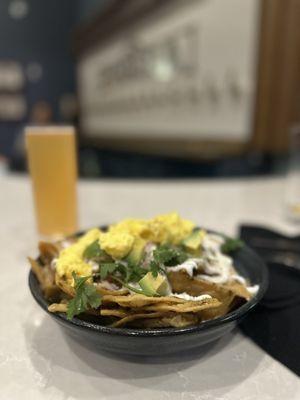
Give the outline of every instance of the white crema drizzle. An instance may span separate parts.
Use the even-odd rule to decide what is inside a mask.
[[[209,299],[213,298],[210,295],[206,294],[205,294],[198,296],[192,296],[188,294],[185,292],[181,293],[174,293],[170,295],[173,297],[174,297],[182,299],[189,301],[200,301]]]
[[[215,234],[207,234],[203,239],[202,245],[203,253],[201,258],[192,258],[187,260],[183,263],[174,267],[169,267],[168,271],[185,271],[188,275],[192,277],[195,269],[196,271],[200,267],[203,272],[193,277],[196,279],[200,279],[219,284],[224,284],[230,280],[234,280],[246,286],[246,279],[237,274],[232,275],[233,267],[233,262],[231,257],[224,255],[221,251],[221,247],[225,240],[223,237]],[[249,292],[255,294],[259,288],[253,287],[249,287]]]

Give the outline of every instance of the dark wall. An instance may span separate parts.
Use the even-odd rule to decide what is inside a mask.
[[[81,21],[85,20],[93,16],[94,13],[99,12],[100,9],[112,0],[78,0],[78,20]]]
[[[29,7],[28,15],[22,19],[12,19],[8,12],[11,1],[7,0],[0,0],[0,60],[10,59],[20,62],[25,70],[29,63],[34,62],[41,64],[43,72],[42,77],[37,83],[30,83],[27,79],[24,90],[27,101],[29,111],[34,103],[39,100],[46,100],[53,106],[55,122],[61,119],[58,109],[58,102],[62,93],[73,93],[75,89],[74,66],[74,59],[71,52],[71,34],[77,21],[77,1],[71,0],[53,0],[49,1],[33,0],[27,0]],[[11,123],[0,121],[0,153],[9,156],[16,132],[21,129],[20,123]]]

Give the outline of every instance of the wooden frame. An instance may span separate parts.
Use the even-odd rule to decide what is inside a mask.
[[[78,57],[82,57],[87,52],[95,46],[104,43],[112,38],[122,30],[123,31],[129,28],[132,24],[145,18],[150,14],[157,11],[161,8],[166,7],[171,3],[178,2],[178,0],[111,0],[101,13],[93,17],[90,21],[79,26],[74,33],[74,50]]]
[[[262,0],[262,10],[258,72],[257,77],[257,92],[253,136],[250,145],[250,149],[274,154],[283,153],[288,149],[289,139],[289,130],[294,122],[299,122],[300,118],[300,7],[300,0]]]

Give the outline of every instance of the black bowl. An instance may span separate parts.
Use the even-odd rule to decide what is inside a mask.
[[[94,322],[85,320],[76,317],[69,321],[64,313],[48,313],[48,303],[43,296],[40,286],[36,277],[31,270],[29,274],[29,285],[31,293],[41,308],[49,314],[64,328],[67,333],[82,343],[101,350],[127,355],[151,356],[157,354],[161,355],[188,350],[198,347],[213,341],[230,332],[245,315],[256,306],[263,296],[267,288],[268,282],[268,274],[266,266],[256,253],[246,246],[245,246],[234,255],[234,264],[237,270],[243,277],[248,278],[252,285],[259,284],[259,289],[256,295],[249,301],[234,311],[222,317],[207,321],[195,326],[183,328],[139,329],[119,328],[113,328],[100,325]]]

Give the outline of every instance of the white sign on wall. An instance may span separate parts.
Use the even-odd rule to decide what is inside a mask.
[[[152,17],[135,27],[125,36],[121,34],[104,46],[96,47],[81,60],[78,66],[78,77],[80,101],[82,106],[82,127],[84,132],[91,136],[114,137],[139,137],[143,135],[162,138],[182,137],[210,139],[229,139],[246,140],[250,134],[253,113],[259,10],[259,0],[205,0],[184,2],[168,11]]]

